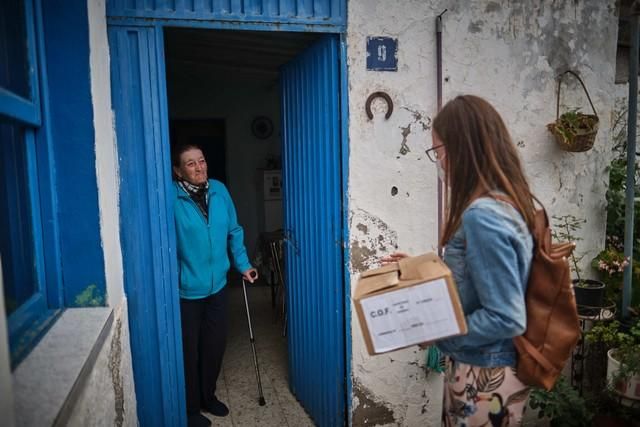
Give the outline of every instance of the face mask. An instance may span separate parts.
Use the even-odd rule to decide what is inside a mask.
[[[446,184],[446,176],[443,166],[442,168],[441,160],[437,160],[436,163],[437,174],[439,178],[442,182]]]

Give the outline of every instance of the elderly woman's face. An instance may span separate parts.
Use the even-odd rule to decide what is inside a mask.
[[[174,171],[179,178],[185,180],[190,183],[196,185],[204,184],[207,180],[207,164],[201,149],[192,148],[182,153],[180,157],[180,163],[179,167],[174,167]]]

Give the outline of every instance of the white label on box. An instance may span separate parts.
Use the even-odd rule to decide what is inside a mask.
[[[360,301],[372,341],[375,353],[378,353],[433,340],[461,333],[457,321],[454,309],[450,298],[446,281],[442,278],[436,280],[389,292],[365,298]]]

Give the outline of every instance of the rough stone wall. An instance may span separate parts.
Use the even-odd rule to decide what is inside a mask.
[[[443,92],[445,101],[460,93],[473,93],[487,98],[502,114],[518,147],[534,191],[553,215],[571,214],[588,220],[579,233],[583,239],[577,251],[586,253],[585,264],[603,247],[605,216],[606,167],[610,156],[609,126],[614,97],[617,20],[614,1],[586,0],[560,1],[544,0],[522,1],[350,0],[349,4],[348,47],[350,123],[349,191],[351,282],[354,288],[358,273],[376,264],[379,257],[397,249],[416,254],[433,250],[437,247],[436,169],[423,152],[431,146],[430,125],[436,110],[436,76],[435,17],[447,8],[443,21]],[[441,380],[434,373],[425,378],[423,352],[415,348],[374,357],[367,356],[357,318],[353,315],[352,334],[353,425],[440,425]],[[594,148],[590,152],[574,154],[563,152],[556,146],[545,126],[555,119],[556,75],[568,68],[576,71],[584,78],[600,118],[600,131]],[[366,72],[366,36],[387,36],[398,38],[398,72]],[[371,92],[387,91],[396,106],[390,120],[384,120],[384,104],[374,102],[374,120],[368,121],[363,104]],[[561,108],[582,107],[583,112],[590,110],[587,101],[575,80],[569,79],[561,101]]]
[[[112,426],[117,427],[138,425],[135,394],[128,328],[127,308],[126,299],[122,304],[114,309],[114,317],[110,332],[98,356],[92,371],[70,417],[68,426]]]

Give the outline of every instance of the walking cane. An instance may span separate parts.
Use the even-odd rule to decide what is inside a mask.
[[[259,405],[263,407],[266,403],[264,398],[263,393],[260,375],[257,356],[255,345],[255,341],[253,333],[251,318],[250,314],[245,281],[243,278],[242,282],[244,297],[246,311],[252,350],[257,382],[259,395]]]

